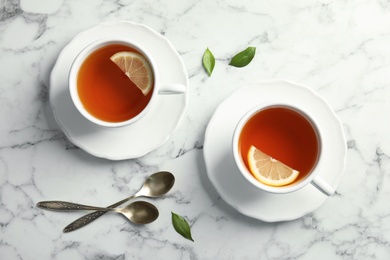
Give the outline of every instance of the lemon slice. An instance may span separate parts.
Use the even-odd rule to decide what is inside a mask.
[[[251,146],[247,155],[248,160],[249,168],[254,177],[261,182],[268,185],[273,186],[282,186],[287,185],[293,182],[299,175],[299,171],[295,170],[279,161],[266,154],[254,146]]]
[[[153,84],[153,76],[151,67],[147,60],[140,54],[133,52],[122,51],[124,52],[119,52],[111,56],[110,58],[126,75],[142,92],[145,96],[151,91]]]

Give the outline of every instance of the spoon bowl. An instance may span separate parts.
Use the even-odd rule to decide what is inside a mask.
[[[136,201],[123,208],[115,212],[117,212],[121,213],[128,219],[132,222],[136,224],[148,224],[154,221],[158,218],[159,214],[159,212],[157,208],[152,204],[144,201]]]
[[[173,174],[169,172],[165,171],[160,171],[150,176],[145,180],[144,184],[140,190],[133,196],[137,197],[139,196],[150,197],[159,197],[166,194],[173,186],[175,182],[175,178]]]

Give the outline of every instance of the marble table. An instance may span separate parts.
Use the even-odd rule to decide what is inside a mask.
[[[390,4],[386,1],[336,1],[332,0],[310,1],[259,1],[151,0],[143,1],[121,0],[114,1],[2,0],[0,4],[0,235],[0,259],[296,259],[390,259],[390,111]],[[268,223],[242,215],[221,198],[207,176],[203,153],[205,130],[217,106],[242,86],[265,79],[287,79],[309,87],[327,100],[342,122],[346,137],[348,149],[346,169],[335,194],[316,210],[293,221]],[[140,158],[115,161],[94,157],[69,141],[56,123],[49,101],[51,71],[61,50],[80,32],[102,22],[114,22],[124,20],[144,24],[167,38],[177,50],[184,62],[189,79],[189,103],[183,119],[175,132],[163,145]],[[108,214],[92,224],[72,233],[62,233],[62,228],[83,214],[42,211],[34,206],[40,200],[63,200],[93,205],[107,206],[136,192],[147,175],[160,170],[170,170],[176,175],[176,185],[165,198],[150,200],[161,210],[157,222],[144,226],[132,225],[118,215]],[[248,46],[255,46],[257,50],[254,60],[246,67],[238,69],[227,65],[232,56]],[[185,239],[176,233],[171,224],[171,211],[183,216],[190,222],[194,242]],[[208,46],[216,58],[216,66],[210,78],[202,68],[201,57]]]

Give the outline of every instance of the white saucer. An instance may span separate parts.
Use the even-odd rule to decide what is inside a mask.
[[[219,194],[228,204],[243,214],[267,222],[285,221],[299,218],[319,207],[328,197],[324,195],[313,186],[309,185],[298,191],[288,194],[271,194],[257,189],[242,176],[235,163],[231,149],[232,138],[235,127],[243,114],[249,109],[262,102],[282,102],[288,100],[297,102],[305,107],[310,108],[324,132],[323,141],[323,151],[324,165],[319,174],[332,187],[336,188],[342,176],[345,167],[347,147],[341,123],[327,102],[308,88],[297,84],[286,81],[277,80],[257,83],[251,86],[241,88],[234,93],[219,105],[210,121],[205,134],[204,155],[207,172],[209,178]]]
[[[169,41],[160,34],[145,26],[129,22],[118,22],[114,23],[102,23],[79,34],[65,47],[59,56],[51,74],[50,85],[50,102],[58,125],[70,141],[92,155],[113,160],[120,160],[141,157],[164,143],[176,129],[184,115],[188,100],[188,77],[182,59]],[[68,86],[68,75],[72,62],[81,49],[90,43],[107,36],[117,36],[123,39],[127,38],[132,41],[143,46],[154,59],[159,69],[161,84],[178,83],[187,86],[187,90],[184,94],[168,95],[160,95],[155,106],[137,123],[124,127],[107,129],[97,126],[84,119],[74,106],[70,97]]]

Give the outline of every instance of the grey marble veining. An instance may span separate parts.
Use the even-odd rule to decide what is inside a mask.
[[[386,1],[336,1],[332,0],[310,1],[254,1],[156,0],[138,1],[128,0],[106,1],[22,0],[0,0],[0,254],[1,259],[284,259],[390,259],[390,253],[390,101],[390,4]],[[347,167],[336,193],[316,210],[295,221],[276,223],[267,223],[241,215],[221,199],[207,177],[203,155],[204,132],[215,109],[223,100],[240,87],[256,81],[270,78],[287,79],[309,86],[326,99],[342,121],[348,143]],[[178,129],[165,144],[143,157],[131,160],[111,161],[93,157],[71,143],[56,125],[49,102],[50,72],[62,48],[78,33],[101,22],[127,20],[147,25],[170,40],[184,61],[190,81],[190,99],[186,114]],[[76,232],[63,234],[62,229],[83,213],[64,214],[36,209],[35,204],[41,200],[63,200],[101,206],[109,205],[136,192],[147,175],[159,170],[171,170],[177,179],[174,189],[164,198],[151,200],[160,210],[159,220],[147,226],[134,226],[116,214],[108,214],[92,224]],[[174,231],[170,218],[171,210],[187,218],[190,223],[195,242],[187,241]],[[247,67],[239,69],[227,65],[232,56],[248,46],[257,46],[256,58]],[[208,77],[201,64],[201,56],[208,46],[217,58],[213,76]]]

